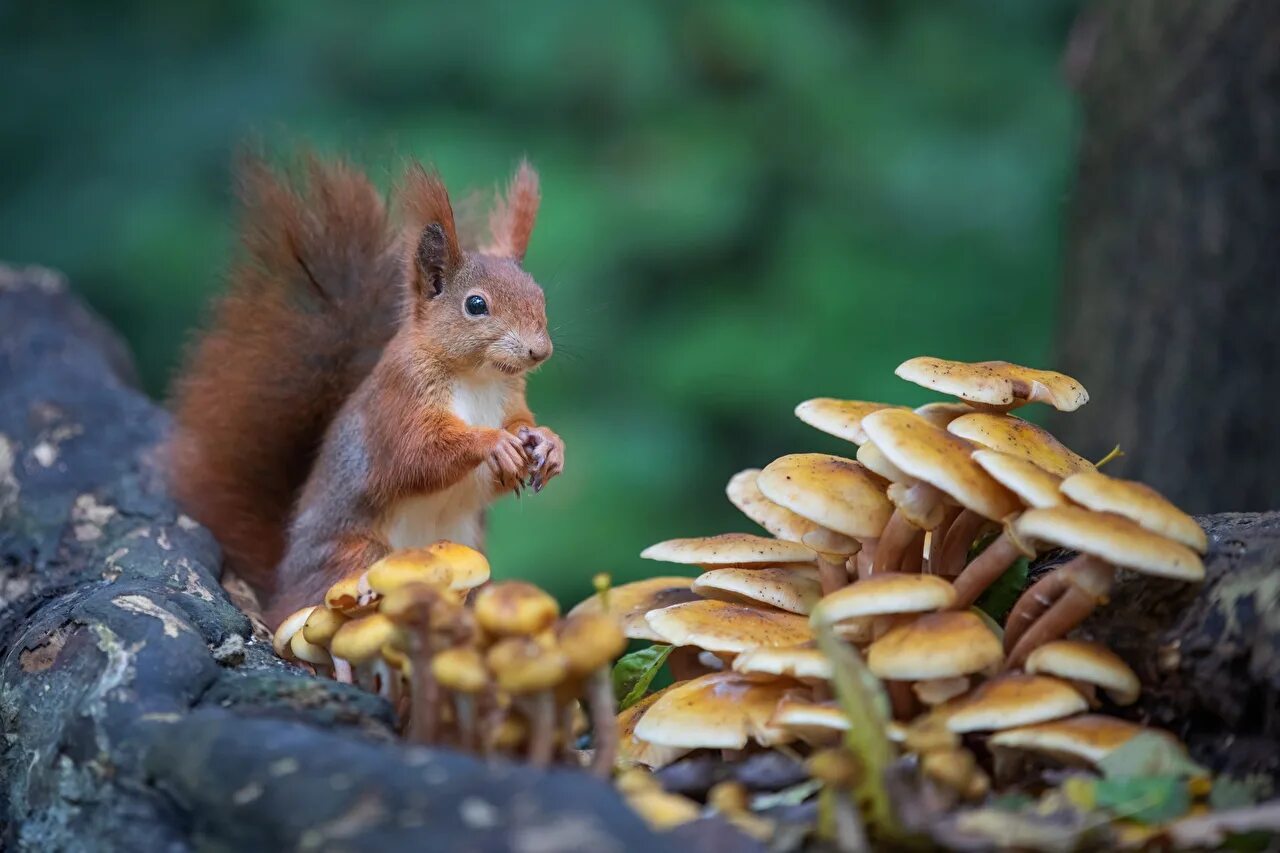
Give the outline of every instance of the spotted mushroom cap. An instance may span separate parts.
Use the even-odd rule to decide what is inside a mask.
[[[1015,535],[1023,541],[1037,540],[1092,555],[1114,565],[1147,574],[1187,581],[1198,581],[1204,578],[1204,567],[1198,555],[1184,545],[1154,533],[1119,515],[1096,512],[1073,506],[1026,510],[1013,524]]]
[[[1093,464],[1072,451],[1046,430],[1016,416],[995,413],[977,412],[957,418],[947,426],[948,431],[977,445],[1022,458],[1059,477],[1067,477],[1073,474],[1094,470]]]
[[[870,472],[889,483],[909,482],[912,478],[895,466],[873,442],[869,441],[861,445],[856,456],[856,461]]]
[[[761,472],[757,469],[745,469],[732,477],[726,488],[726,494],[730,501],[750,519],[779,539],[796,542],[813,541],[813,547],[829,552],[855,552],[860,546],[856,541],[826,528],[768,499],[759,489],[758,478]]]
[[[885,408],[906,408],[883,403],[845,400],[830,398],[817,398],[801,402],[795,409],[795,416],[805,423],[831,435],[859,445],[868,440],[866,434],[861,427],[861,420],[866,415]]]
[[[1028,673],[1049,675],[1102,687],[1118,705],[1127,705],[1137,701],[1142,685],[1133,669],[1111,650],[1097,643],[1063,639],[1050,642],[1035,649],[1026,660],[1024,668]]]
[[[867,652],[867,664],[872,673],[880,678],[903,681],[914,681],[955,678],[990,669],[1003,661],[1003,648],[1000,640],[979,616],[969,611],[948,611],[928,614],[905,624],[896,626],[872,644]]]
[[[617,721],[619,736],[618,762],[623,765],[640,764],[654,769],[658,769],[676,760],[689,752],[691,748],[685,747],[662,746],[635,738],[635,727],[651,706],[676,685],[671,686],[650,694],[618,714]]]
[[[831,624],[860,617],[926,612],[945,609],[955,602],[956,592],[951,583],[939,576],[910,573],[886,573],[872,575],[833,592],[824,597],[814,610],[813,619],[820,624]]]
[[[1109,512],[1124,516],[1151,531],[1174,540],[1202,554],[1207,550],[1207,535],[1196,521],[1151,487],[1139,482],[1112,478],[1095,470],[1068,477],[1062,484],[1062,491],[1075,502],[1098,512]]]
[[[1042,508],[1064,505],[1067,501],[1060,489],[1062,478],[1023,458],[994,450],[984,449],[973,452],[972,457],[993,479],[1012,492],[1029,507]]]
[[[679,646],[695,646],[707,651],[734,654],[764,646],[788,646],[802,644],[813,640],[808,620],[804,617],[783,611],[749,606],[714,600],[701,600],[664,608],[646,614],[649,624],[662,641]]]
[[[717,672],[679,683],[665,691],[643,714],[634,729],[635,738],[658,745],[675,747],[741,749],[752,739],[766,746],[786,742],[790,735],[769,725],[774,710],[786,693],[796,687],[794,682],[773,677],[745,675],[733,672]]]
[[[521,581],[504,581],[487,586],[478,593],[474,605],[476,619],[484,630],[499,636],[536,634],[551,626],[559,616],[559,606],[555,599],[533,584]]]
[[[1088,401],[1088,393],[1078,381],[1061,373],[1030,368],[1001,361],[992,361],[968,363],[929,357],[917,357],[903,363],[895,370],[896,376],[916,384],[994,410],[1007,410],[1032,402],[1044,402],[1061,411],[1074,411]]]
[[[583,613],[605,613],[605,600],[608,606],[607,614],[620,624],[626,638],[654,641],[661,640],[649,626],[645,616],[649,611],[700,599],[691,589],[693,578],[681,576],[659,576],[610,588],[604,596],[596,594],[577,604],[569,613],[570,617]]]
[[[704,566],[742,566],[759,565],[763,566],[794,562],[812,562],[815,558],[814,552],[804,544],[743,533],[726,533],[710,536],[667,540],[648,547],[640,555],[643,559]]]
[[[1079,692],[1065,682],[1044,675],[1006,674],[984,683],[968,695],[941,707],[937,713],[942,714],[949,729],[954,732],[990,731],[1007,729],[1071,716],[1087,710],[1087,702]]]
[[[277,656],[287,659],[291,657],[290,645],[294,635],[300,632],[314,610],[316,606],[307,606],[287,616],[273,632],[273,649]]]
[[[931,484],[963,506],[989,519],[999,520],[1022,508],[1015,496],[989,476],[971,457],[974,448],[969,442],[931,424],[913,413],[894,410],[883,410],[866,417],[863,422],[873,442],[890,461],[910,478]]]
[[[783,456],[762,469],[757,481],[760,491],[770,500],[824,527],[849,537],[864,538],[877,538],[894,511],[880,484],[870,472],[857,462],[832,455],[817,453],[802,453]],[[856,553],[856,547],[846,553]]]
[[[832,676],[832,666],[829,658],[810,643],[805,645],[774,647],[761,647],[742,652],[735,657],[732,664],[733,671],[745,674],[766,674],[798,678],[829,681]]]
[[[1174,736],[1162,731],[1148,728],[1114,717],[1095,714],[1088,714],[1010,729],[996,733],[988,742],[995,747],[1020,749],[1086,761],[1095,764],[1139,734],[1151,732],[1167,736],[1172,741]]]
[[[769,567],[756,569],[732,568],[714,569],[698,577],[691,587],[692,592],[707,598],[736,602],[758,602],[793,613],[807,615],[821,598],[821,584],[816,570],[808,567]]]

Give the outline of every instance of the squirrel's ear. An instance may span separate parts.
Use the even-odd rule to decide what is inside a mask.
[[[416,291],[429,299],[438,295],[443,287],[445,279],[463,259],[458,241],[452,208],[447,191],[438,175],[415,163],[410,167],[400,188],[400,203],[415,236],[412,244],[410,276]]]
[[[506,194],[497,199],[489,219],[491,244],[483,250],[487,253],[522,260],[526,252],[536,218],[540,202],[540,191],[538,174],[526,160],[522,160],[507,188]]]
[[[431,223],[424,228],[419,238],[415,253],[416,291],[428,299],[438,296],[442,292],[446,274],[451,267],[448,250],[448,242],[444,230],[439,223]]]

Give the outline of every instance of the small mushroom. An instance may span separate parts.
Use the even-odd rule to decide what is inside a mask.
[[[388,617],[380,613],[373,613],[344,623],[336,632],[330,644],[330,655],[348,661],[356,671],[356,680],[375,689],[385,696],[389,694],[389,685],[384,682],[379,685],[373,677],[382,662],[382,649],[387,646],[404,647],[405,635],[402,629]]]
[[[814,753],[806,760],[806,769],[812,778],[822,783],[823,787],[820,796],[824,805],[833,815],[835,843],[839,851],[862,851],[871,849],[858,807],[853,800],[852,791],[863,771],[856,758],[849,750],[839,747],[831,747]]]
[[[688,753],[691,748],[683,747],[660,746],[635,737],[634,731],[641,718],[658,699],[677,685],[673,685],[650,694],[623,711],[617,717],[616,724],[619,735],[618,763],[623,766],[642,765],[654,769],[658,769],[671,763]]]
[[[326,592],[324,604],[327,608],[350,618],[367,615],[376,609],[376,603],[371,597],[367,587],[362,591],[362,580],[366,569],[358,569],[350,572],[330,586]]]
[[[285,618],[276,629],[272,636],[273,648],[276,655],[286,660],[294,660],[293,654],[291,650],[291,642],[294,635],[302,631],[304,625],[315,609],[315,606],[309,606],[296,611]]]
[[[970,685],[970,676],[997,668],[1003,657],[1000,641],[981,618],[970,611],[933,613],[894,628],[872,644],[867,653],[868,668],[876,676],[889,682],[914,682],[913,690],[918,698],[927,705],[938,705],[966,692]],[[891,698],[895,699],[895,712],[900,719],[907,717],[912,709],[891,691]]]
[[[475,616],[480,626],[486,631],[499,637],[537,634],[552,626],[559,616],[559,606],[555,599],[534,585],[523,581],[504,581],[489,585],[480,591],[475,600],[474,607]]]
[[[489,687],[489,675],[483,655],[472,646],[458,646],[436,653],[431,659],[431,670],[436,683],[453,696],[455,718],[458,729],[460,746],[467,750],[474,749],[477,743],[477,718],[476,697]]]
[[[550,762],[554,749],[556,714],[554,690],[568,675],[568,664],[564,653],[552,643],[541,642],[529,636],[509,636],[494,644],[488,651],[486,660],[498,687],[514,696],[523,706],[530,725],[528,759],[533,766],[546,767]]]
[[[1172,735],[1109,716],[1087,714],[1064,719],[1012,728],[994,734],[989,741],[991,747],[1029,751],[1047,755],[1065,763],[1082,763],[1094,765],[1136,736],[1145,732],[1155,732],[1174,740]]]
[[[1064,412],[1074,411],[1088,401],[1088,393],[1078,381],[1061,373],[1030,368],[1001,361],[968,363],[929,357],[917,357],[904,362],[895,370],[895,374],[905,380],[935,391],[957,397],[976,407],[992,411],[1005,411],[1032,402],[1045,402]]]
[[[974,800],[982,798],[990,789],[990,779],[978,765],[973,753],[959,746],[925,752],[921,757],[921,769],[924,775],[939,785],[966,800]]]
[[[557,630],[558,645],[567,660],[569,676],[584,683],[593,735],[594,756],[591,768],[596,775],[606,777],[612,772],[618,751],[618,734],[615,716],[616,708],[611,675],[611,664],[626,648],[626,638],[613,620],[604,615],[587,613],[569,617],[562,621]]]
[[[736,568],[714,569],[698,577],[690,588],[693,592],[705,597],[734,602],[761,603],[793,613],[807,615],[823,595],[818,571],[808,568],[767,567],[750,569]]]
[[[915,413],[937,427],[945,429],[956,419],[976,411],[973,407],[965,403],[959,402],[933,402],[914,408]]]
[[[648,612],[676,604],[700,600],[700,596],[691,590],[692,578],[681,576],[661,576],[609,588],[607,606],[599,595],[595,595],[581,602],[569,611],[568,617],[586,613],[603,613],[615,619],[621,626],[626,638],[659,642],[661,638],[651,629],[645,617]]]
[[[317,606],[312,611],[302,629],[302,634],[307,642],[327,650],[336,631],[349,620],[347,616],[323,606]],[[344,683],[351,683],[353,678],[350,664],[343,659],[330,657],[331,673],[334,679]]]
[[[801,402],[794,410],[796,417],[805,423],[829,434],[858,445],[865,443],[869,439],[861,426],[862,419],[867,415],[880,410],[890,408],[907,408],[889,404],[828,398],[817,398]]]
[[[1142,483],[1118,479],[1091,470],[1068,477],[1061,485],[1062,492],[1078,504],[1097,512],[1108,512],[1123,516],[1148,530],[1173,540],[1201,554],[1206,552],[1208,543],[1205,532],[1191,516],[1182,511],[1155,490]]]
[[[1016,674],[1005,674],[982,684],[970,694],[940,707],[934,711],[952,732],[997,731],[1071,716],[1087,710],[1087,702],[1081,694],[1065,682],[1045,676]]]
[[[831,697],[830,682],[832,678],[832,668],[830,659],[812,644],[794,646],[776,647],[761,647],[742,652],[733,659],[731,668],[737,673],[784,676],[796,679],[809,687],[814,699],[824,701]]]
[[[947,426],[948,431],[981,447],[1005,453],[1025,460],[1058,477],[1068,477],[1074,474],[1094,470],[1093,464],[1072,451],[1046,430],[1021,418],[1011,415],[983,412],[977,412],[957,418]]]
[[[766,746],[789,741],[787,732],[768,726],[774,710],[787,692],[796,688],[796,683],[785,679],[726,672],[717,672],[675,685],[664,692],[646,711],[635,726],[634,737],[659,746],[695,748],[743,749],[751,739]]]
[[[849,720],[834,702],[814,702],[793,698],[784,698],[777,706],[768,724],[771,728],[784,729],[806,743],[816,746],[830,746],[838,741],[842,733],[850,729]]]
[[[721,654],[734,654],[764,646],[797,646],[813,639],[808,620],[798,615],[777,610],[747,606],[714,600],[702,600],[672,606],[647,613],[647,618],[651,627],[664,641],[677,646],[691,646]]]
[[[871,620],[870,639],[878,638],[905,617],[946,609],[955,601],[955,589],[945,579],[930,575],[895,573],[886,572],[862,579],[843,589],[824,597],[813,610],[812,617],[815,624],[840,625],[853,620]]]
[[[681,564],[702,566],[707,568],[760,566],[812,562],[816,556],[811,549],[800,543],[741,533],[728,533],[711,536],[668,540],[651,546],[641,552],[640,558]]]
[[[730,501],[750,519],[781,540],[805,543],[807,539],[831,552],[846,550],[855,552],[860,545],[857,541],[824,528],[820,525],[768,499],[759,488],[758,479],[761,473],[760,469],[747,469],[733,476],[726,487],[726,494]]]
[[[1036,648],[1027,658],[1024,668],[1027,673],[1055,676],[1070,681],[1080,689],[1093,706],[1093,687],[1102,688],[1117,705],[1128,705],[1137,701],[1141,690],[1141,683],[1136,674],[1117,654],[1099,644],[1075,640],[1056,640]]]
[[[451,620],[461,608],[448,588],[419,583],[403,585],[387,593],[380,602],[379,613],[404,628],[407,638],[404,644],[408,653],[410,682],[410,716],[408,734],[413,742],[426,744],[435,742],[439,717],[440,689],[430,664],[433,652],[432,632]]]

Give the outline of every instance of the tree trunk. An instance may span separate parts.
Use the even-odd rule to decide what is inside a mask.
[[[1084,122],[1069,241],[1059,367],[1084,381],[1094,400],[1079,412],[1055,419],[1054,431],[1084,455],[1097,459],[1117,442],[1129,453],[1108,472],[1146,481],[1192,511],[1259,510],[1280,506],[1280,195],[1280,5],[1270,0],[1130,0],[1098,4],[1081,18],[1066,57],[1080,87]]]

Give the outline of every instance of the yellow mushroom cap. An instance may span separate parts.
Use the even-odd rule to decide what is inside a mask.
[[[379,595],[384,595],[408,584],[420,583],[441,588],[450,587],[453,572],[445,562],[434,558],[430,550],[425,548],[394,551],[371,565],[362,579],[362,588],[366,588]]]
[[[315,607],[303,626],[302,633],[308,642],[322,646],[327,646],[338,629],[349,620],[347,616],[324,607]]]
[[[641,817],[650,828],[657,832],[662,832],[700,818],[702,809],[697,802],[685,796],[668,792],[660,788],[627,795],[626,799],[627,805]]]
[[[1139,734],[1153,732],[1174,739],[1171,734],[1155,729],[1149,729],[1127,721],[1105,715],[1087,714],[1064,719],[1008,729],[992,736],[989,741],[992,746],[1028,750],[1066,758],[1083,760],[1095,764]]]
[[[1016,497],[989,476],[971,457],[974,448],[969,442],[933,425],[911,412],[884,410],[864,418],[864,427],[882,453],[910,478],[928,483],[939,489],[964,507],[991,519],[999,520],[1022,508]]]
[[[485,688],[489,680],[484,658],[478,650],[472,647],[462,646],[441,651],[432,657],[431,664],[432,672],[436,680],[446,689],[464,693],[475,693]]]
[[[325,605],[329,608],[348,616],[352,616],[367,612],[374,606],[367,600],[367,596],[362,596],[361,583],[364,573],[363,568],[349,573],[330,586],[325,595]]]
[[[829,681],[832,677],[832,668],[829,658],[811,644],[797,646],[761,647],[742,652],[733,659],[732,670],[744,674],[753,674],[787,676],[802,679],[811,679]]]
[[[639,764],[656,769],[667,765],[689,752],[690,748],[663,746],[636,739],[634,731],[641,718],[656,701],[677,685],[672,685],[664,689],[650,694],[619,714],[617,720],[619,735],[618,762],[624,765]]]
[[[869,441],[861,445],[856,456],[856,461],[873,474],[888,482],[906,482],[912,480],[909,476],[894,465],[873,442]]]
[[[1001,361],[967,363],[930,357],[917,357],[904,362],[895,370],[895,374],[906,381],[993,409],[1009,409],[1031,402],[1044,402],[1061,411],[1074,411],[1088,401],[1088,393],[1078,381],[1061,373],[1030,368]]]
[[[486,660],[499,688],[514,694],[519,694],[549,689],[561,683],[568,675],[568,662],[564,654],[556,647],[549,648],[531,637],[519,636],[506,638],[494,644],[488,651]]]
[[[747,469],[734,475],[726,487],[726,494],[730,501],[751,520],[758,524],[778,539],[803,543],[812,538],[815,547],[828,552],[856,552],[860,546],[857,541],[828,529],[768,499],[760,490],[758,485],[759,469]]]
[[[290,646],[293,637],[296,633],[300,632],[313,611],[315,610],[315,606],[309,606],[296,611],[285,618],[276,629],[273,634],[273,649],[277,656],[288,659],[291,655]]]
[[[973,731],[1000,730],[1071,716],[1087,710],[1087,702],[1080,693],[1065,682],[1045,676],[1017,674],[1007,674],[984,683],[967,696],[942,706],[939,710],[951,731],[964,733]]]
[[[521,581],[503,581],[486,587],[480,591],[475,600],[474,609],[476,618],[483,629],[499,636],[536,634],[551,626],[559,616],[559,606],[555,599],[533,584]]]
[[[952,421],[947,428],[949,432],[980,446],[1024,459],[1059,477],[1066,477],[1077,473],[1095,470],[1093,464],[1073,452],[1046,430],[1021,418],[1004,414],[979,412],[962,416]]]
[[[1132,704],[1140,696],[1141,684],[1135,672],[1117,655],[1109,649],[1099,644],[1076,640],[1055,640],[1035,649],[1026,660],[1024,668],[1027,673],[1050,675],[1100,686],[1120,705]]]
[[[850,730],[850,723],[844,713],[833,703],[816,703],[793,698],[783,700],[778,703],[768,724],[771,728],[789,731],[807,743],[818,744],[826,744],[831,742],[842,732]]]
[[[690,589],[703,597],[735,602],[759,602],[793,613],[807,615],[821,597],[821,586],[816,569],[806,568],[770,567],[755,569],[731,568],[714,569],[698,577]]]
[[[906,408],[889,404],[828,398],[815,398],[800,403],[795,409],[795,415],[803,422],[829,434],[859,445],[868,440],[866,434],[861,427],[861,420],[868,414],[886,408]]]
[[[602,613],[573,613],[560,623],[557,629],[558,646],[566,657],[570,674],[580,678],[608,665],[626,649],[626,639],[616,621]]]
[[[293,656],[306,663],[318,666],[328,666],[332,664],[332,658],[325,647],[309,642],[306,638],[303,631],[299,630],[294,633],[290,642],[290,650]]]
[[[892,629],[870,646],[867,658],[868,667],[875,676],[885,679],[908,681],[947,679],[979,672],[999,664],[1003,659],[1002,643],[980,617],[970,611],[948,611],[929,614]]]
[[[668,540],[648,547],[641,554],[641,558],[667,562],[708,566],[733,566],[766,565],[793,562],[812,562],[815,558],[814,552],[803,544],[742,533],[727,533],[711,536]]]
[[[956,601],[956,592],[951,583],[939,576],[910,573],[880,573],[859,580],[824,597],[814,609],[813,619],[820,624],[830,624],[859,617],[925,612],[946,609]]]
[[[1094,512],[1080,507],[1062,506],[1025,511],[1013,524],[1014,534],[1023,541],[1038,540],[1092,555],[1112,564],[1142,573],[1188,581],[1203,580],[1204,567],[1198,555],[1185,546],[1152,532],[1125,518],[1114,514]]]
[[[383,647],[391,645],[403,645],[404,633],[398,625],[382,613],[374,613],[345,623],[335,634],[330,645],[330,652],[335,657],[341,658],[357,666],[380,656]]]
[[[858,462],[818,452],[785,455],[762,469],[757,481],[760,491],[770,500],[824,527],[849,537],[864,538],[878,537],[891,516],[893,508],[876,478]]]
[[[626,637],[657,642],[660,638],[649,625],[645,617],[648,612],[677,604],[699,600],[699,596],[691,590],[693,578],[678,576],[660,576],[610,588],[603,597],[597,594],[580,602],[569,613],[570,617],[583,613],[605,613],[605,600],[607,600],[607,614],[619,622]]]
[[[764,745],[782,743],[789,739],[786,733],[768,725],[774,710],[787,691],[795,688],[795,683],[785,679],[744,675],[732,672],[717,672],[679,683],[666,690],[645,712],[634,729],[635,737],[658,745],[691,748],[717,748],[740,749],[751,739]]]
[[[920,406],[914,409],[915,413],[939,428],[947,428],[951,422],[960,417],[975,412],[974,408],[965,403],[959,402],[935,402]]]
[[[378,604],[378,611],[401,624],[410,625],[435,623],[449,610],[458,606],[452,593],[445,588],[421,583],[413,583],[400,586],[381,598]],[[432,629],[439,626],[432,624]],[[443,613],[442,606],[446,609]]]
[[[663,641],[679,646],[695,646],[710,652],[737,653],[764,646],[788,646],[806,643],[813,639],[807,618],[782,611],[735,604],[714,600],[702,600],[672,606],[646,614],[650,625]]]
[[[422,549],[417,549],[428,559],[441,562],[449,567],[451,574],[450,588],[459,591],[467,590],[480,586],[489,580],[491,576],[490,564],[484,555],[476,549],[452,541],[440,540]]]
[[[1117,479],[1095,471],[1089,471],[1067,478],[1062,485],[1062,491],[1075,502],[1098,512],[1109,512],[1124,516],[1151,531],[1176,541],[1202,554],[1207,550],[1207,538],[1205,532],[1194,519],[1152,488],[1140,482]]]
[[[992,478],[1015,494],[1026,505],[1035,508],[1043,508],[1063,505],[1067,502],[1060,490],[1062,478],[1023,458],[994,450],[984,449],[973,452],[972,457]]]

